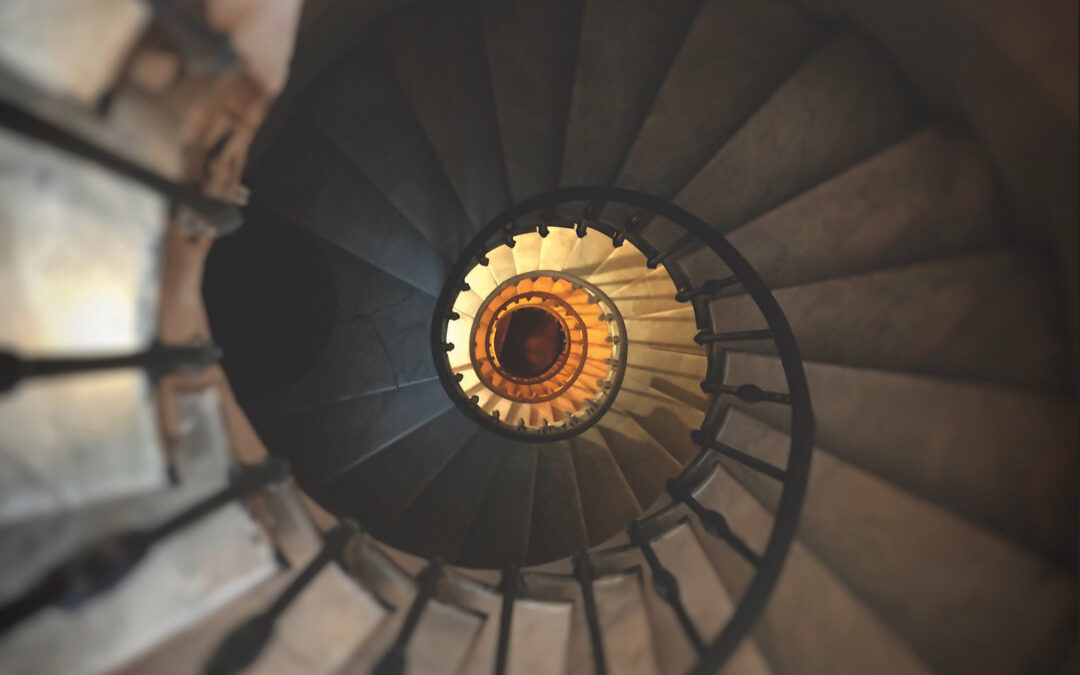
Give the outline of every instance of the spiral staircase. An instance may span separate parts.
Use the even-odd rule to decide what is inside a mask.
[[[0,673],[711,673],[797,675],[808,673],[1072,673],[1077,666],[1077,434],[1073,291],[1055,270],[1060,251],[1021,228],[991,150],[926,97],[863,30],[784,0],[457,0],[367,3],[129,0],[19,0],[0,12],[0,634]],[[338,34],[343,56],[304,66]],[[284,74],[299,25],[293,83]]]

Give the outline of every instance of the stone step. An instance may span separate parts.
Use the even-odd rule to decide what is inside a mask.
[[[859,274],[988,247],[1005,242],[1004,209],[997,197],[989,168],[974,143],[952,128],[932,125],[918,131],[845,172],[809,190],[727,235],[729,241],[750,263],[771,289],[782,288]],[[679,258],[674,264],[695,283],[725,277],[730,273],[711,252],[701,251]],[[727,289],[727,295],[743,292],[741,285]]]
[[[627,479],[623,474],[605,438],[597,428],[591,428],[570,439],[579,494],[590,544],[596,546],[624,529],[629,522],[641,515],[642,510]]]
[[[538,3],[527,0],[483,0],[480,4],[484,30],[484,39],[498,127],[512,202],[516,202],[554,188],[558,184],[567,120],[581,14],[581,3],[577,0],[554,0]]]
[[[376,536],[382,538],[393,529],[394,524],[446,465],[450,463],[474,432],[476,424],[456,408],[452,407],[437,417],[417,428],[350,468],[340,471],[324,485],[310,494],[340,516],[353,518]]]
[[[575,472],[573,452],[570,442],[565,440],[544,444],[537,453],[536,478],[532,501],[533,505],[527,561],[532,564],[556,560],[588,548],[589,538],[579,494],[578,480]]]
[[[385,538],[387,543],[427,558],[439,556],[448,561],[456,560],[480,508],[486,492],[498,467],[507,439],[482,429],[477,429],[460,450],[395,522]],[[486,536],[499,537],[504,533],[488,532]]]
[[[302,486],[312,493],[341,472],[349,469],[451,409],[453,405],[439,381],[431,380],[398,389],[356,398],[295,413],[254,417],[253,421],[262,439],[273,454],[290,459],[294,473]]]
[[[85,161],[0,130],[0,232],[4,253],[0,266],[0,344],[22,357],[66,357],[131,354],[145,349],[155,340],[162,268],[159,252],[165,232],[166,203],[160,196]],[[124,370],[25,381],[0,398],[0,526],[72,511],[104,500],[125,498],[166,487],[167,479],[150,382],[142,371]]]
[[[821,46],[778,88],[674,197],[675,203],[726,233],[844,170],[908,133],[916,123],[913,104],[887,60],[858,38],[840,33]]]
[[[252,178],[252,188],[256,203],[305,228],[385,272],[402,280],[434,297],[440,292],[449,264],[412,223],[310,120],[300,117],[289,123]]]
[[[607,411],[595,427],[600,433],[632,491],[638,504],[644,509],[648,509],[665,491],[666,480],[679,474],[682,465],[631,416],[613,408]]]
[[[473,226],[468,220],[446,175],[408,101],[375,50],[368,47],[359,49],[326,71],[306,92],[302,102],[304,113],[393,205],[403,214],[445,260],[454,261],[474,234]]]
[[[775,0],[704,0],[662,84],[618,174],[616,184],[666,198],[678,192],[801,61],[814,42],[816,30],[795,6]]]
[[[677,0],[665,3],[661,10],[652,0],[592,0],[584,3],[565,141],[562,157],[561,186],[612,184],[687,32],[700,0]]]
[[[43,675],[52,673],[69,675],[109,672],[215,614],[221,608],[279,571],[270,541],[241,504],[231,503],[158,543],[115,587],[71,609],[50,606],[14,627],[0,639],[0,663],[5,673]]]
[[[79,509],[0,527],[0,537],[5,543],[0,554],[0,604],[12,600],[41,579],[43,575],[86,547],[118,533],[153,527],[227,485],[230,463],[228,442],[222,418],[221,401],[215,389],[181,394],[177,399],[177,435],[169,439],[169,459],[175,485],[153,492],[86,505]]]
[[[891,675],[930,675],[934,673],[891,627],[858,595],[797,539],[792,544],[779,578],[753,633],[754,638],[776,675],[801,675],[806,672],[857,675],[870,672]],[[733,531],[758,554],[763,553],[773,528],[773,516],[736,480],[720,466],[694,490],[695,497],[703,505],[724,515]],[[741,598],[754,577],[755,569],[726,543],[705,532],[694,518],[691,522],[702,547],[731,597]]]
[[[804,362],[815,419],[815,441],[830,453],[927,500],[963,514],[1056,560],[1070,560],[1075,554],[1076,514],[1076,485],[1077,410],[1073,401],[1012,388],[808,362]],[[725,383],[735,385],[753,382],[765,390],[787,392],[787,386],[778,357],[729,351],[724,362]],[[772,403],[745,404],[735,399],[730,403],[781,430],[790,430],[790,407]]]
[[[992,252],[880,271],[869,274],[778,290],[774,294],[794,332],[803,359],[843,365],[992,381],[1059,392],[1064,388],[1065,356],[1053,281],[1037,260],[1012,252]],[[731,331],[759,329],[766,326],[749,295],[715,300],[710,305],[712,324]],[[776,347],[771,340],[737,343],[739,350],[769,353]]]
[[[391,70],[398,81],[474,228],[479,229],[509,205],[509,195],[499,139],[479,11],[474,3],[463,0],[450,0],[413,6],[395,14],[384,24],[377,39]]]
[[[500,458],[460,552],[457,563],[468,566],[499,567],[524,560],[528,551],[536,478],[538,449],[536,445],[498,437],[490,440],[499,444]]]
[[[1046,670],[1062,658],[1056,651],[1074,628],[1075,579],[1006,540],[958,516],[891,485],[821,450],[814,451],[805,501],[800,516],[799,539],[887,620],[925,661],[941,671],[964,673],[1010,673]],[[790,440],[787,435],[737,410],[730,411],[717,436],[721,442],[776,466],[785,466]],[[776,481],[723,456],[718,459],[770,512],[776,509],[781,487]]]
[[[658,675],[660,671],[657,662],[640,568],[627,573],[598,576],[592,583],[597,612],[597,619],[602,637],[604,658],[609,672],[645,675]]]
[[[691,440],[690,433],[701,426],[704,416],[703,412],[686,404],[655,388],[641,384],[624,382],[616,398],[613,408],[634,418],[641,427],[679,462],[685,464],[697,454],[698,449]]]

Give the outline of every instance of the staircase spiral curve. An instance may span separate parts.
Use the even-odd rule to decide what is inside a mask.
[[[824,18],[788,0],[457,0],[397,2],[298,86],[283,81],[293,39],[256,39],[324,12],[323,31],[299,32],[298,55],[316,52],[346,3],[266,2],[246,15],[168,1],[103,3],[69,15],[21,0],[0,19],[0,446],[0,673],[498,673],[962,674],[1065,673],[1076,663],[1077,419],[1066,302],[1046,248],[1022,228],[979,135],[939,109],[858,26]],[[251,167],[242,160],[268,110]],[[75,39],[91,27],[96,45]]]

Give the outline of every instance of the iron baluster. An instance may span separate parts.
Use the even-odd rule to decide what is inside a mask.
[[[701,446],[731,458],[763,474],[771,477],[779,481],[785,481],[785,471],[760,459],[713,439],[703,430],[694,430],[691,434],[693,442]]]
[[[240,672],[255,662],[273,635],[277,620],[326,565],[339,556],[352,537],[360,531],[358,525],[352,521],[342,520],[326,536],[321,550],[290,583],[268,608],[241,624],[228,635],[208,661],[204,675],[232,675]]]
[[[520,569],[515,565],[511,565],[503,571],[500,586],[502,593],[502,601],[500,612],[499,634],[496,655],[495,675],[505,675],[507,664],[514,603],[521,590],[521,582]]]
[[[130,354],[103,356],[73,357],[54,357],[25,359],[11,352],[0,352],[0,393],[8,392],[25,379],[137,367],[143,369],[153,378],[175,371],[198,372],[220,360],[222,351],[217,345],[211,344],[191,346],[167,346],[156,343],[145,350]]]
[[[703,652],[705,648],[704,642],[689,615],[682,601],[677,579],[660,561],[648,538],[642,533],[640,522],[634,521],[628,531],[631,541],[635,545],[641,550],[650,568],[652,576],[652,586],[655,593],[672,608],[684,632],[694,648],[699,654]]]
[[[606,655],[604,651],[603,640],[595,598],[593,584],[596,574],[588,554],[582,551],[576,554],[574,558],[574,573],[581,587],[588,628],[591,640],[591,647],[594,660],[596,675],[607,675]]]
[[[772,338],[772,332],[768,329],[737,331],[720,333],[716,333],[705,330],[701,330],[695,335],[694,342],[699,345],[704,345],[717,342],[740,341],[748,341]]]
[[[755,384],[747,384],[736,386],[723,384],[715,381],[706,379],[701,384],[701,388],[704,393],[713,394],[726,394],[733,395],[747,403],[753,403],[766,402],[791,405],[792,401],[789,394],[763,390]]]
[[[50,572],[28,593],[0,610],[0,634],[44,608],[55,605],[67,608],[74,608],[87,600],[116,586],[148,553],[155,544],[234,500],[245,498],[269,484],[282,482],[289,474],[288,464],[283,460],[272,458],[258,465],[246,468],[226,487],[160,524],[147,530],[137,530],[108,538],[84,549]]]
[[[388,651],[380,660],[373,671],[373,675],[401,675],[405,672],[406,664],[406,650],[425,608],[434,595],[436,585],[444,566],[442,559],[432,559],[419,576],[420,586],[406,617],[405,621],[394,642]]]

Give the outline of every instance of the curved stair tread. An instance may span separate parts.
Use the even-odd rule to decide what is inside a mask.
[[[705,415],[702,412],[654,388],[642,386],[629,386],[625,382],[617,396],[613,408],[629,415],[677,460],[684,464],[688,462],[698,453],[699,449],[691,440],[690,432],[700,427]]]
[[[510,193],[515,202],[554,188],[558,184],[576,54],[582,3],[578,0],[549,0],[540,4],[529,0],[481,0],[480,5],[491,84]]]
[[[989,168],[973,142],[949,127],[931,126],[918,131],[841,174],[804,193],[728,234],[728,239],[751,264],[771,289],[782,288],[859,274],[1000,245],[1006,237],[1004,207],[1000,202]],[[727,274],[712,254],[701,253],[702,261],[679,260],[676,264],[692,278],[721,278]],[[731,288],[729,294],[743,289]]]
[[[611,452],[603,435],[593,427],[568,440],[571,447],[578,491],[590,544],[595,545],[605,541],[625,528],[626,524],[642,514],[642,510],[628,482]]]
[[[615,249],[610,238],[594,230],[589,230],[584,237],[580,238],[564,262],[562,270],[568,274],[588,280],[591,273],[611,255]]]
[[[502,601],[502,594],[497,590],[479,582],[449,567],[443,571],[436,584],[435,597],[449,605],[466,609],[482,617],[483,622],[460,672],[464,674],[486,674],[495,672],[496,653],[499,636]]]
[[[374,321],[365,317],[337,324],[330,334],[329,341],[307,371],[298,379],[279,389],[259,398],[257,403],[249,405],[263,415],[287,414],[334,404],[352,399],[395,389],[398,384],[387,351],[388,344],[382,340]]]
[[[385,536],[385,541],[391,545],[425,558],[438,556],[450,562],[455,560],[464,543],[497,468],[503,449],[500,439],[481,429],[477,429],[451,460],[414,500]]]
[[[618,174],[615,184],[669,198],[694,175],[800,62],[816,38],[817,31],[795,6],[775,0],[705,0],[697,13]],[[761,49],[763,41],[771,48]]]
[[[681,352],[670,352],[638,345],[635,349],[628,350],[626,372],[623,385],[639,391],[657,390],[676,400],[682,405],[704,411],[708,406],[708,397],[701,392],[700,382],[706,377],[708,368],[708,359],[703,353],[692,354]]]
[[[715,641],[725,627],[736,609],[736,602],[717,575],[698,539],[692,525],[686,520],[652,540],[652,546],[662,565],[678,579],[681,600],[691,621],[704,641],[708,643]],[[750,636],[733,653],[729,662],[721,672],[757,674],[770,674],[772,670],[754,639]],[[687,665],[693,665],[692,659]]]
[[[596,426],[606,443],[640,506],[646,511],[666,489],[666,480],[679,474],[682,464],[641,427],[632,416],[612,408],[601,419]]]
[[[506,672],[542,675],[560,675],[564,673],[571,637],[573,606],[571,602],[544,602],[527,598],[519,598],[514,604],[509,641]]]
[[[569,441],[537,444],[536,478],[532,502],[532,511],[527,562],[533,564],[561,559],[577,551],[588,549],[589,541],[574,466],[573,451]]]
[[[700,354],[702,350],[694,341],[694,336],[699,332],[693,306],[686,304],[673,309],[631,317],[624,317],[630,349],[628,353],[632,353],[638,346],[660,350]]]
[[[624,318],[645,316],[679,308],[680,304],[675,299],[677,292],[675,285],[665,269],[657,269],[644,275],[609,294],[612,300],[616,302]]]
[[[5,633],[0,641],[0,661],[7,672],[17,674],[63,673],[75,675],[113,670],[183,630],[213,615],[218,609],[276,574],[279,568],[270,542],[242,505],[233,502],[159,542],[117,585],[68,612],[61,608],[48,608]]]
[[[565,661],[560,664],[560,672],[576,675],[593,675],[595,671],[593,655],[581,586],[577,579],[568,575],[537,572],[523,572],[522,579],[523,597],[548,602],[562,602],[571,605],[570,633],[565,655]]]
[[[272,453],[290,459],[294,473],[301,485],[311,492],[325,484],[341,471],[345,471],[453,407],[440,383],[436,380],[416,384],[394,390],[356,398],[287,415],[277,415],[254,419],[256,428]]]
[[[254,177],[252,186],[259,204],[303,227],[376,267],[433,296],[438,294],[449,266],[405,216],[309,121],[298,119],[291,122],[270,151],[260,170]]]
[[[607,668],[614,673],[629,673],[643,675],[659,675],[645,599],[640,568],[631,572],[617,575],[603,575],[596,578],[592,584],[596,605],[598,622],[603,639],[603,647]]]
[[[804,359],[845,365],[993,381],[1060,392],[1064,386],[1065,358],[1059,313],[1050,298],[1057,296],[1048,273],[1033,259],[1011,252],[998,251],[920,264],[775,291],[774,295],[790,323]],[[753,330],[766,325],[748,295],[712,301],[710,308],[713,325],[729,330]],[[770,353],[774,348],[771,340],[738,343],[740,350]]]
[[[1054,647],[1072,627],[1076,588],[1073,579],[1024,550],[962,518],[922,500],[824,452],[815,451],[798,536],[854,590],[867,599],[931,663],[948,672],[1012,673],[1049,668],[1059,658]],[[723,443],[775,465],[783,466],[790,442],[786,435],[737,410],[731,410],[717,436]],[[723,456],[718,459],[768,510],[775,510],[779,493],[779,483]],[[971,574],[971,566],[977,562],[979,574]],[[963,622],[948,618],[966,616]]]
[[[453,458],[475,431],[475,423],[455,407],[450,409],[346,470],[342,471],[312,494],[333,512],[351,517],[377,536],[383,536],[390,531],[395,521]]]
[[[618,248],[611,248],[610,239],[598,233],[597,236],[607,239],[608,247],[608,256],[584,277],[588,281],[598,287],[610,296],[614,292],[627,285],[639,280],[642,275],[648,271],[646,265],[647,257],[632,244],[625,244]]]
[[[858,675],[872,672],[887,675],[930,675],[934,673],[885,620],[796,538],[792,545],[775,588],[753,633],[754,639],[777,675],[799,675],[809,672],[827,672],[839,675]],[[762,552],[773,527],[773,516],[723,467],[718,467],[693,493],[704,506],[723,514],[734,532],[756,552]],[[704,532],[697,520],[692,518],[691,523],[717,574],[733,598],[741,598],[754,575],[754,568],[726,543]]]
[[[382,51],[414,111],[475,229],[479,229],[510,204],[495,115],[479,12],[471,1],[446,0],[415,5],[393,15],[384,25],[378,38]]]
[[[545,240],[536,231],[515,236],[515,245],[512,251],[517,275],[534,272],[539,269],[539,263],[541,255],[541,249]]]
[[[499,449],[500,458],[457,558],[458,564],[470,567],[500,567],[525,560],[528,551],[537,467],[537,449],[535,444],[511,441],[482,430],[477,433],[486,436],[485,442]]]
[[[579,239],[573,229],[556,227],[550,230],[548,234],[543,240],[538,269],[558,271],[562,271]]]
[[[473,235],[474,230],[406,98],[374,49],[367,47],[356,51],[331,68],[307,89],[302,102],[304,113],[364,175],[412,224],[444,259],[454,261]]]
[[[320,247],[330,269],[334,282],[337,306],[337,320],[341,322],[374,314],[398,303],[418,292],[415,287],[322,238],[317,238]]]
[[[912,102],[888,62],[859,38],[841,34],[829,40],[762,104],[746,122],[674,197],[674,202],[725,233],[840,172],[908,133],[917,122]]]
[[[562,163],[561,186],[609,184],[613,181],[683,40],[701,0],[675,0],[664,3],[661,10],[654,0],[591,0],[584,3]]]
[[[5,547],[0,548],[0,605],[12,601],[49,571],[84,548],[122,532],[149,528],[163,522],[227,485],[230,465],[229,447],[221,412],[221,401],[215,389],[179,394],[176,403],[178,415],[177,427],[182,431],[169,442],[170,464],[176,484],[165,489],[139,493],[128,497],[84,505],[77,510],[2,526]]]
[[[1073,401],[1013,388],[809,362],[804,362],[815,418],[815,442],[830,453],[922,497],[959,512],[1057,560],[1074,560],[1076,552],[1076,486],[1077,408]],[[735,385],[752,382],[767,390],[787,392],[786,383],[778,357],[729,351],[724,362],[725,383]],[[767,403],[748,405],[733,399],[731,404],[781,430],[789,431],[790,407]]]
[[[487,253],[489,260],[488,268],[497,286],[511,278],[517,275],[516,266],[513,255],[513,249],[508,249],[505,247],[501,246]]]

